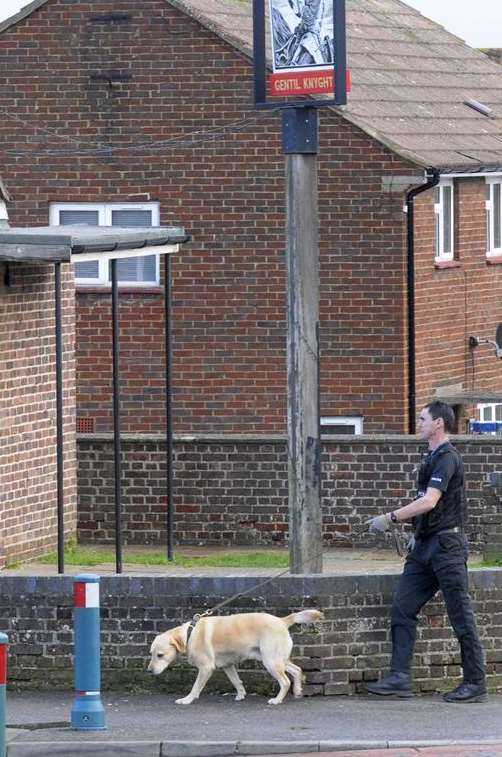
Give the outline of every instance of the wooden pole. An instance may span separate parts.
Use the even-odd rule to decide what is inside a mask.
[[[283,138],[286,155],[287,203],[288,328],[288,458],[290,533],[290,569],[292,573],[322,573],[322,535],[320,486],[321,456],[319,405],[319,267],[317,161],[317,111],[311,107],[288,111],[283,117]]]

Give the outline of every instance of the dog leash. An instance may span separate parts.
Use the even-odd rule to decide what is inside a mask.
[[[265,585],[276,580],[281,577],[290,573],[290,567],[284,571],[265,580],[244,591],[237,593],[202,613],[196,613],[193,617],[189,627],[189,635],[197,622],[204,617],[212,616],[216,611],[230,603],[239,597],[244,596],[253,592]],[[319,556],[323,556],[327,550],[325,549],[317,553],[307,560],[307,564],[316,560]]]
[[[211,616],[218,610],[240,597],[247,595],[289,573],[290,573],[290,567],[284,571],[265,580],[244,591],[237,593],[202,613],[197,613],[193,616],[191,621],[187,630],[187,642],[195,626],[202,618]],[[405,550],[403,546],[403,542],[397,533],[396,529],[392,529],[390,533],[392,539],[398,556],[402,558],[405,554]],[[315,560],[326,553],[326,548],[307,560],[307,564]],[[345,538],[345,534],[337,533],[337,537]]]
[[[202,613],[198,613],[194,615],[189,626],[187,640],[196,623],[201,619],[212,615],[218,610],[240,597],[251,593],[265,585],[291,572],[289,568],[284,571],[265,580],[244,591],[237,593]],[[323,554],[328,550],[324,550],[316,554],[307,560],[307,564],[313,561]]]
[[[194,615],[190,625],[195,625],[201,618],[213,615],[215,611],[228,604],[240,597],[251,593],[265,585],[289,573],[290,569],[288,569],[261,582],[255,585],[249,589],[238,593],[219,603],[211,609],[209,609],[202,613]],[[307,561],[310,562],[320,555],[316,555]]]

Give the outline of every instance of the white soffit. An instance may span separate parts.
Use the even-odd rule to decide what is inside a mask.
[[[70,260],[71,263],[77,263],[93,261],[143,257],[149,255],[162,255],[173,254],[179,251],[179,245],[160,245],[146,246],[141,248],[119,249],[112,251],[93,251],[78,253],[71,253]]]

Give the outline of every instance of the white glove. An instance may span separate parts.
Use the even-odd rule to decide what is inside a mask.
[[[370,519],[367,523],[369,528],[369,532],[374,534],[379,533],[383,533],[389,530],[392,524],[390,513],[386,514],[383,514]]]

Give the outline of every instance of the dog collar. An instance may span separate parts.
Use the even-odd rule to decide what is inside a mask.
[[[187,630],[186,643],[188,646],[188,642],[192,632],[195,627],[197,620],[196,619],[192,619],[189,624]]]

